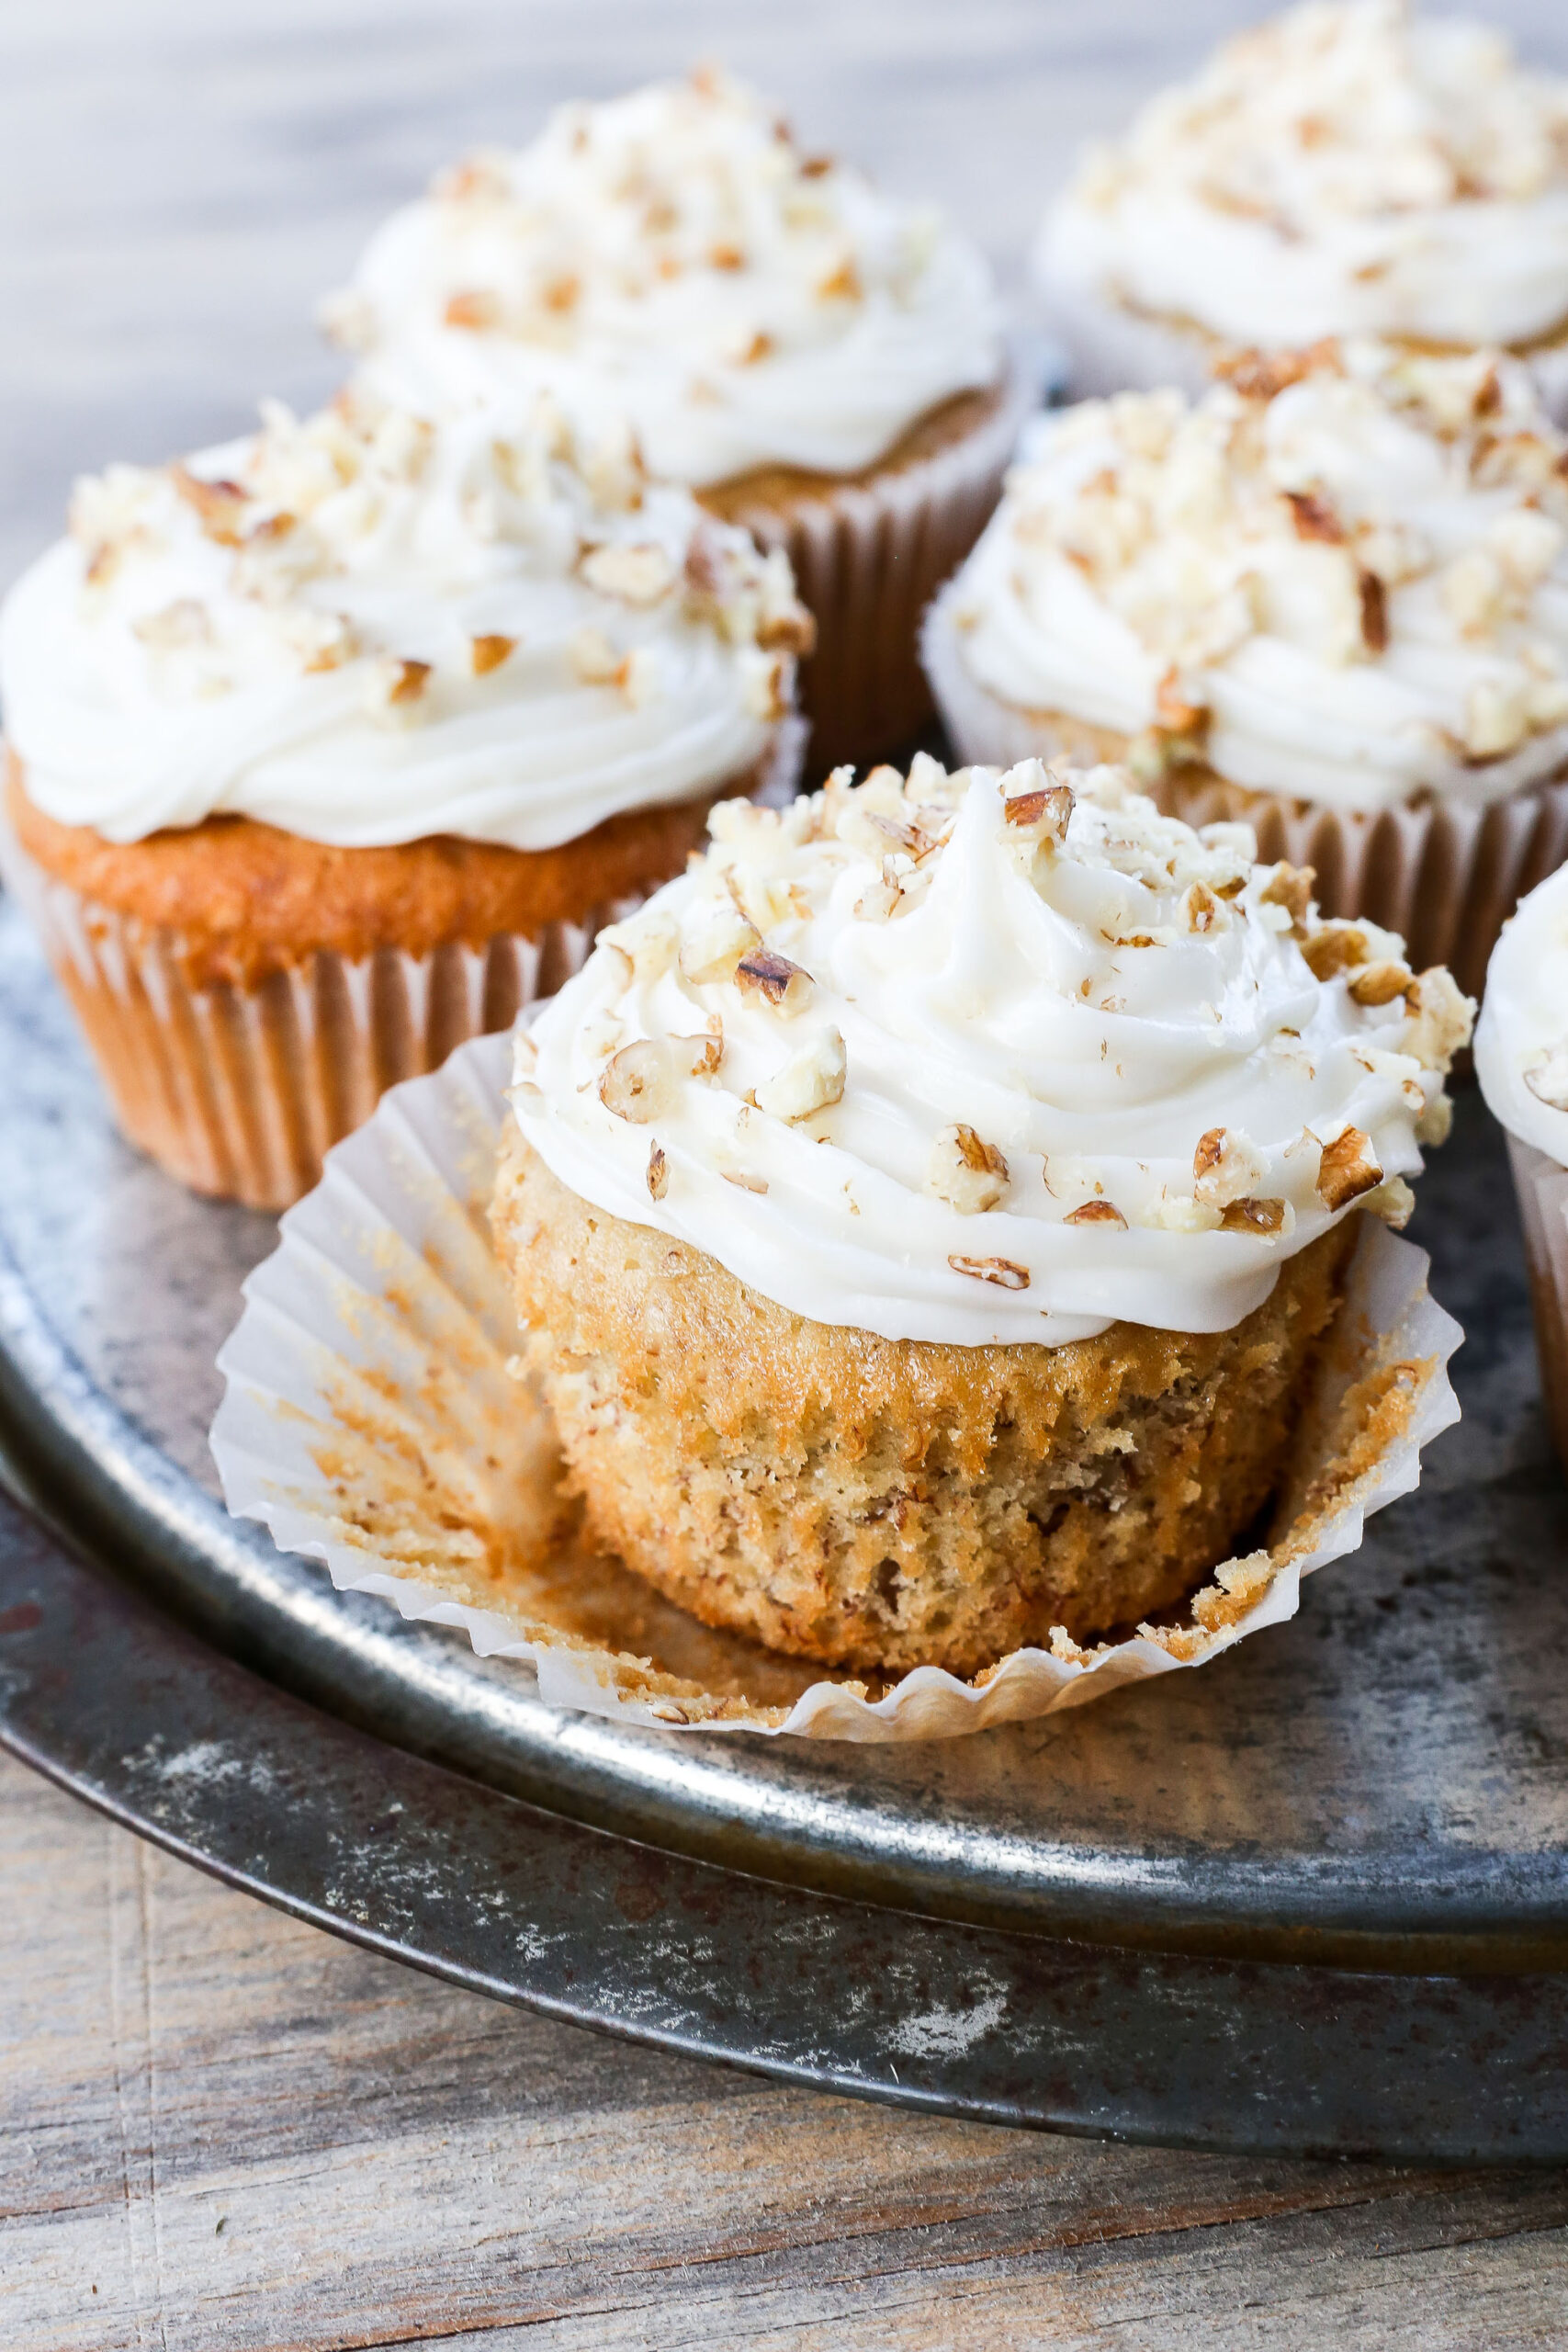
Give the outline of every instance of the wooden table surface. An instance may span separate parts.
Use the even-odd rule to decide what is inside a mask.
[[[0,1760],[0,2352],[194,2352],[385,2346],[618,2347],[1501,2347],[1568,2345],[1568,2178],[1430,2174],[1130,2151],[900,2114],[653,2055],[454,1992],[278,1917],[117,1831],[14,1765]],[[71,475],[118,456],[152,459],[242,428],[264,390],[308,402],[333,380],[309,321],[378,215],[466,144],[526,134],[547,104],[719,53],[781,96],[811,142],[852,149],[891,184],[948,203],[1016,284],[1032,223],[1075,144],[1252,11],[1229,0],[13,0],[0,20],[0,582],[54,534]],[[1568,64],[1562,0],[1517,0],[1491,11]]]

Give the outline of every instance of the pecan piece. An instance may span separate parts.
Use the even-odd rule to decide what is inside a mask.
[[[1248,1233],[1262,1236],[1272,1236],[1283,1231],[1286,1204],[1278,1198],[1243,1197],[1226,1204],[1222,1216],[1222,1230]]]
[[[947,1261],[953,1270],[978,1280],[1014,1291],[1021,1291],[1031,1286],[1028,1269],[1002,1258],[987,1258],[950,1255]]]
[[[1063,1220],[1064,1225],[1076,1227],[1098,1224],[1122,1229],[1126,1229],[1127,1220],[1114,1204],[1105,1198],[1091,1198],[1067,1214]]]
[[[736,966],[734,978],[742,994],[757,997],[787,1017],[798,1013],[810,1000],[816,985],[808,972],[784,956],[763,945],[742,954]]]
[[[470,655],[474,675],[484,675],[496,669],[508,659],[517,641],[514,638],[500,633],[487,633],[474,636],[470,641]]]
[[[1370,1136],[1355,1126],[1348,1126],[1333,1142],[1323,1145],[1316,1189],[1320,1199],[1328,1209],[1335,1212],[1382,1182],[1382,1170],[1372,1150]]]

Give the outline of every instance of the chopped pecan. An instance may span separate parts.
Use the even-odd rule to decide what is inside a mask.
[[[1090,1198],[1067,1214],[1063,1220],[1064,1225],[1077,1227],[1098,1224],[1125,1229],[1128,1221],[1110,1199]]]
[[[758,997],[776,1011],[791,1016],[801,1011],[813,995],[815,984],[808,972],[784,956],[763,945],[742,954],[735,967],[734,980],[743,994]]]
[[[486,674],[502,665],[514,650],[517,641],[514,638],[500,633],[484,633],[474,637],[470,639],[470,654],[473,672],[477,675]]]
[[[1021,1291],[1029,1288],[1031,1277],[1027,1269],[1003,1258],[987,1258],[950,1255],[947,1261],[953,1270],[976,1279],[1014,1291]]]
[[[1246,1196],[1228,1203],[1223,1211],[1222,1230],[1271,1236],[1282,1231],[1285,1222],[1286,1204],[1280,1199]]]
[[[1345,533],[1339,519],[1326,502],[1314,492],[1287,491],[1283,494],[1291,509],[1297,536],[1303,540],[1337,545],[1344,543]]]
[[[1325,1207],[1335,1212],[1382,1182],[1382,1170],[1372,1150],[1370,1137],[1360,1129],[1348,1125],[1330,1143],[1323,1145],[1316,1190]]]
[[[1358,589],[1359,600],[1360,628],[1363,643],[1369,652],[1381,653],[1386,650],[1389,639],[1386,588],[1378,573],[1360,566],[1358,571]]]

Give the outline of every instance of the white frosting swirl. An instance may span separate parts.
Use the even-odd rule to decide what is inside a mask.
[[[846,770],[782,816],[733,804],[715,811],[707,857],[615,929],[520,1039],[514,1112],[525,1137],[571,1191],[606,1211],[697,1246],[758,1292],[817,1321],[924,1341],[1055,1343],[1095,1334],[1116,1318],[1194,1332],[1230,1328],[1269,1295],[1280,1266],[1359,1197],[1399,1222],[1409,1202],[1400,1176],[1419,1167],[1417,1126],[1441,1124],[1441,1072],[1469,1027],[1469,1010],[1445,972],[1411,978],[1395,940],[1363,926],[1314,924],[1303,875],[1254,865],[1250,829],[1224,824],[1198,834],[1128,791],[1124,771],[1100,769],[1062,786],[1038,763],[949,775],[921,754],[905,786],[886,768],[852,790]]]
[[[646,483],[626,435],[583,450],[543,406],[525,427],[471,414],[434,427],[359,397],[301,422],[274,406],[256,437],[161,470],[118,467],[76,487],[72,533],[27,572],[0,612],[0,694],[31,797],[49,816],[122,842],[234,812],[326,843],[365,847],[446,833],[533,851],[578,838],[617,811],[697,797],[764,757],[793,689],[791,649],[808,640],[785,559],[703,515],[683,489]]]
[[[1488,965],[1483,1011],[1475,1039],[1475,1065],[1483,1093],[1495,1116],[1515,1135],[1568,1166],[1568,866],[1555,872],[1529,894],[1505,926]]]
[[[438,181],[431,196],[396,213],[372,239],[348,290],[324,306],[326,323],[362,357],[366,379],[386,396],[424,410],[547,388],[578,418],[628,417],[655,474],[705,487],[774,462],[830,473],[854,472],[877,461],[917,418],[955,393],[998,383],[1004,365],[997,305],[986,262],[935,213],[894,203],[847,166],[802,154],[774,114],[749,91],[723,76],[701,74],[599,104],[562,107],[530,148],[482,154]]]
[[[1243,787],[1371,811],[1430,792],[1470,806],[1488,804],[1557,770],[1568,753],[1568,444],[1541,413],[1523,367],[1492,354],[1433,359],[1359,343],[1245,367],[1190,407],[1180,393],[1126,394],[1082,404],[1035,426],[999,510],[943,601],[969,674],[1010,706],[1058,712],[1138,739],[1135,764],[1199,752],[1220,775]]]
[[[1457,19],[1413,20],[1399,0],[1312,0],[1225,43],[1193,81],[1155,97],[1120,141],[1096,149],[1043,223],[1038,256],[1042,282],[1090,288],[1148,313],[1191,323],[1224,340],[1284,347],[1338,334],[1378,334],[1458,345],[1522,344],[1551,334],[1568,320],[1568,80],[1518,68],[1504,34]]]

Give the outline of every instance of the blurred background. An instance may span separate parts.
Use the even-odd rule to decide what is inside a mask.
[[[1010,290],[1021,287],[1023,256],[1041,208],[1083,137],[1117,124],[1140,96],[1194,64],[1219,36],[1267,11],[1244,0],[10,0],[0,11],[0,587],[58,530],[72,476],[118,457],[149,462],[243,429],[264,391],[305,404],[325,394],[342,370],[312,325],[315,299],[342,281],[372,225],[445,163],[479,142],[526,141],[557,100],[607,93],[717,57],[780,99],[807,142],[845,152],[891,187],[940,200],[988,248]],[[1508,25],[1528,53],[1568,66],[1568,0],[1470,0],[1467,11]]]

